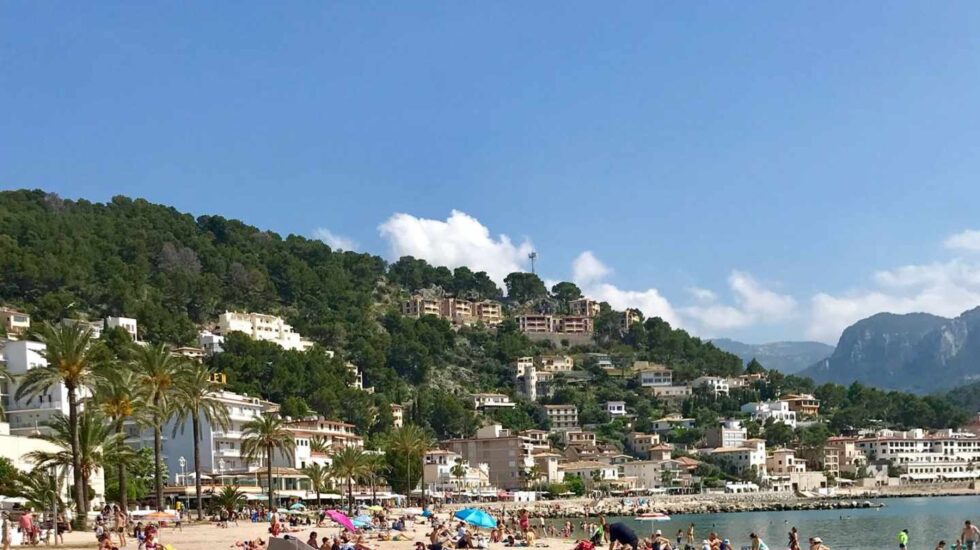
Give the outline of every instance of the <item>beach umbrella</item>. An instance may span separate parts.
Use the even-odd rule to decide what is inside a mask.
[[[140,518],[141,520],[154,522],[169,521],[175,521],[176,517],[174,514],[160,511],[156,511],[145,515]]]
[[[360,515],[352,519],[353,524],[359,527],[364,527],[372,525],[372,518],[367,515]]]
[[[468,508],[457,511],[454,515],[454,517],[476,527],[485,528],[497,528],[497,521],[489,514],[482,510],[474,508]]]
[[[353,523],[350,518],[343,513],[337,510],[327,510],[326,514],[331,520],[345,528],[350,531],[356,531],[356,527]]]
[[[368,510],[370,511],[377,512],[383,511],[383,507],[378,505],[374,505],[372,506],[368,506],[364,508]]]
[[[289,507],[290,510],[303,510],[307,507],[305,505],[299,502],[296,502]]]

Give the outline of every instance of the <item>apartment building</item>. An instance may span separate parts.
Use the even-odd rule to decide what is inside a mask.
[[[3,353],[7,368],[14,381],[7,385],[2,400],[10,432],[13,436],[28,436],[37,432],[46,434],[52,432],[46,425],[58,416],[69,414],[67,389],[61,382],[44,390],[40,395],[15,398],[19,385],[18,380],[32,369],[47,366],[45,343],[26,340],[7,341],[3,349]],[[76,401],[84,408],[84,400],[92,395],[86,388],[80,388],[76,393]]]
[[[604,408],[607,414],[613,417],[621,417],[626,416],[627,413],[625,401],[608,401],[604,403]]]
[[[31,324],[31,320],[28,314],[9,308],[0,308],[0,326],[7,337],[14,339],[19,337],[26,333],[30,328]]]
[[[212,394],[212,398],[227,407],[229,423],[224,427],[211,423],[206,416],[200,418],[200,447],[202,472],[210,475],[218,472],[242,470],[253,470],[265,464],[260,461],[249,463],[241,453],[244,426],[249,422],[265,414],[277,411],[279,405],[256,397],[225,391],[217,391]],[[176,421],[172,420],[163,428],[163,458],[174,483],[184,482],[181,476],[180,458],[184,457],[186,462],[194,459],[193,430],[189,418],[182,426],[175,426]],[[135,448],[153,448],[153,431],[128,422],[125,426],[126,443]]]
[[[97,339],[101,338],[104,328],[104,320],[92,321],[78,319],[64,318],[59,321],[59,323],[64,326],[79,326],[83,330],[88,330],[91,339]]]
[[[779,397],[779,401],[785,401],[788,405],[790,410],[796,412],[798,416],[811,417],[818,415],[820,406],[819,401],[812,394],[790,394]]]
[[[557,405],[545,405],[545,409],[549,420],[552,431],[558,431],[578,428],[578,411],[576,405],[562,404]]]
[[[567,446],[581,446],[590,447],[596,445],[596,435],[594,432],[577,429],[569,429],[562,432],[563,443]]]
[[[669,386],[656,386],[648,389],[648,393],[661,400],[677,402],[682,401],[693,394],[691,387],[685,385],[679,386],[671,385]]]
[[[488,326],[497,326],[503,322],[503,312],[501,303],[496,301],[486,300],[474,303],[476,319]]]
[[[490,425],[479,429],[474,438],[444,440],[440,443],[441,447],[462,457],[469,464],[487,464],[490,484],[497,487],[508,490],[524,488],[524,473],[535,465],[532,444],[523,437],[514,434],[498,425]]]
[[[591,334],[594,330],[594,321],[592,317],[586,316],[565,316],[559,318],[555,332],[570,334]]]
[[[415,295],[402,304],[402,311],[403,315],[416,318],[419,318],[425,315],[429,315],[441,317],[443,309],[440,300],[435,298],[429,298],[419,295]]]
[[[354,425],[336,420],[326,419],[322,417],[313,416],[306,418],[291,420],[286,424],[287,430],[292,434],[294,442],[294,448],[290,451],[279,453],[273,458],[273,466],[300,469],[316,462],[322,466],[329,466],[331,462],[331,457],[336,451],[345,447],[363,448],[363,438],[355,434]],[[313,441],[322,441],[325,449],[313,449]]]
[[[223,352],[224,337],[207,330],[204,330],[198,333],[198,345],[205,351],[206,355],[212,355]]]
[[[516,406],[516,403],[512,402],[508,396],[504,394],[490,393],[479,393],[471,395],[475,409],[483,411],[483,410],[505,408],[512,408]]]
[[[741,411],[750,415],[752,419],[757,421],[763,424],[771,418],[775,422],[780,422],[790,427],[795,429],[797,425],[797,421],[796,412],[791,410],[788,402],[779,400],[773,401],[747,403],[741,407]]]
[[[660,444],[660,438],[659,434],[636,432],[630,432],[627,436],[626,446],[629,451],[642,459],[650,459],[650,449],[655,446]]]
[[[543,355],[539,357],[540,368],[541,371],[552,372],[567,372],[573,370],[574,366],[574,359],[568,355]]]
[[[518,325],[519,330],[524,333],[548,333],[555,332],[556,321],[554,316],[545,314],[524,314],[516,317],[515,320]]]
[[[709,428],[705,430],[705,438],[707,446],[712,448],[721,447],[741,447],[747,438],[747,429],[737,420],[726,420],[718,425]]]
[[[826,449],[833,451],[839,472],[854,475],[858,473],[861,468],[867,464],[867,457],[862,450],[857,447],[858,438],[842,437],[830,437],[826,443]],[[826,470],[826,465],[821,464],[821,469]],[[838,477],[838,473],[831,472]]]
[[[905,479],[912,481],[948,481],[980,477],[980,473],[971,464],[980,460],[980,437],[973,434],[944,429],[931,434],[919,429],[904,431],[881,430],[873,437],[857,438],[856,448],[863,453],[869,462],[878,461],[887,461],[900,469]]]
[[[571,316],[590,317],[595,317],[599,315],[600,311],[600,305],[598,301],[587,298],[581,298],[570,302],[569,303],[569,312]]]
[[[545,430],[531,429],[520,431],[519,435],[531,443],[535,450],[546,450],[550,449],[549,432]]]
[[[711,376],[702,376],[691,381],[689,385],[693,388],[704,388],[712,394],[716,396],[729,394],[730,388],[727,379],[723,377]]]
[[[305,339],[280,317],[272,315],[250,312],[226,312],[218,317],[218,334],[225,335],[233,331],[243,333],[255,340],[270,341],[287,350],[307,351],[314,344],[310,341]]]
[[[646,388],[657,387],[666,387],[673,385],[672,370],[666,366],[650,363],[646,361],[635,361],[633,365],[633,369],[636,373],[641,386]]]
[[[678,460],[668,459],[666,460],[645,460],[623,463],[621,467],[623,477],[633,478],[635,487],[639,489],[660,489],[689,486],[692,479],[689,469],[686,464]]]
[[[531,367],[535,367],[534,357],[530,356],[526,356],[520,357],[514,360],[513,365],[515,372],[515,376],[524,376],[527,368]]]
[[[583,484],[587,490],[591,490],[598,484],[605,482],[611,482],[619,479],[618,466],[607,464],[596,461],[575,461],[573,462],[559,463],[558,468],[559,474],[563,480],[567,476],[576,477],[582,480]]]
[[[739,473],[754,471],[760,477],[765,477],[767,473],[766,463],[767,459],[765,440],[757,439],[747,439],[739,447],[721,447],[713,449],[709,452],[721,462],[727,464]]]
[[[797,458],[795,450],[791,449],[782,448],[774,450],[768,455],[766,465],[768,475],[773,476],[788,476],[795,473],[801,473],[806,471],[806,461],[801,458]]]
[[[467,325],[472,324],[475,318],[475,313],[472,301],[449,297],[441,300],[440,305],[440,316],[457,325]]]

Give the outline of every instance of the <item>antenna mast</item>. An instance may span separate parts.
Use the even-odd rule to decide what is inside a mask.
[[[537,257],[537,252],[533,251],[528,254],[528,255],[531,265],[531,270],[532,274],[535,274],[535,261]]]

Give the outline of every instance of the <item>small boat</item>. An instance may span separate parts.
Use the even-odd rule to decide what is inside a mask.
[[[648,521],[670,521],[670,516],[664,513],[658,512],[649,512],[636,515],[635,519],[639,520]]]

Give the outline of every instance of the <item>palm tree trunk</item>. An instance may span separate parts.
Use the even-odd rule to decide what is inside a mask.
[[[267,468],[268,490],[268,496],[270,511],[270,513],[276,509],[274,506],[274,498],[272,474],[272,448],[267,446]]]
[[[348,488],[348,511],[351,516],[354,512],[354,505],[352,487],[352,476],[348,476],[347,482]]]
[[[159,418],[155,414],[154,423],[154,461],[155,503],[158,511],[163,511],[163,491],[162,468],[162,438]]]
[[[81,467],[80,444],[78,429],[78,405],[76,401],[76,390],[74,386],[66,384],[69,409],[69,424],[71,444],[73,487],[73,496],[77,513],[75,522],[77,530],[86,530],[87,516],[87,504],[84,500],[84,493]]]
[[[127,477],[126,467],[123,461],[118,461],[117,468],[117,482],[118,486],[120,507],[124,513],[128,512]],[[116,422],[115,431],[119,439],[119,445],[125,445],[122,442],[122,436],[124,429],[123,421],[121,418]]]
[[[192,415],[193,442],[195,482],[195,491],[197,506],[197,518],[200,522],[203,518],[202,494],[201,477],[200,438],[200,418],[196,409]]]

